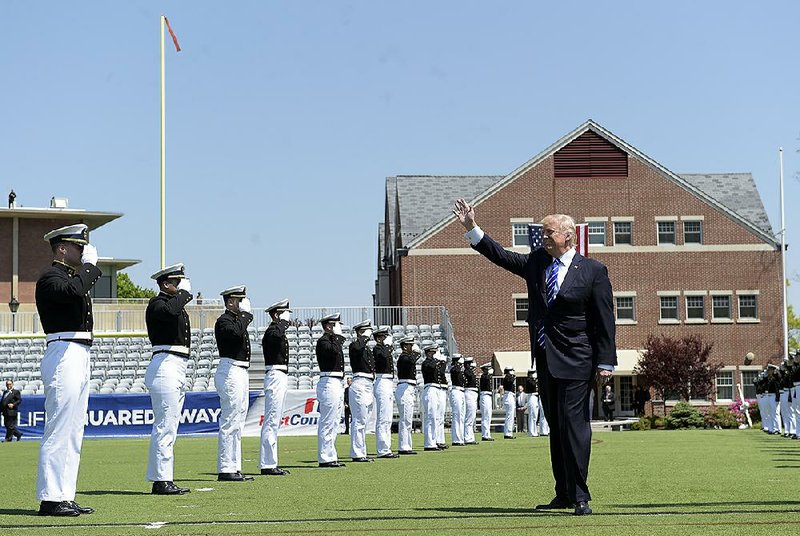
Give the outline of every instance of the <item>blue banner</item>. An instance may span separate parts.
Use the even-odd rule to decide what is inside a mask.
[[[90,394],[85,424],[85,437],[104,437],[145,436],[150,435],[154,418],[150,396],[145,394]],[[187,392],[178,429],[178,434],[218,434],[218,423],[220,415],[220,401],[217,392]],[[24,438],[41,438],[44,432],[45,416],[45,397],[41,395],[29,395],[24,397],[19,409],[18,429],[24,434]],[[249,400],[251,404],[261,392],[251,390]]]

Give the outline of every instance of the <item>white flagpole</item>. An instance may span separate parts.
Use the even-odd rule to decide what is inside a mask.
[[[161,196],[160,211],[160,260],[162,270],[165,266],[165,206],[166,202],[165,181],[165,63],[164,26],[165,18],[162,14],[160,18],[160,72],[161,76],[160,83],[160,98],[161,108],[160,123],[161,145],[160,174],[160,192]]]
[[[784,346],[783,351],[784,359],[788,359],[789,352],[788,347],[787,291],[786,278],[786,265],[785,250],[786,252],[785,237],[786,232],[785,223],[784,198],[784,177],[783,150],[781,146],[779,149],[780,175],[780,200],[781,228],[780,232],[781,236],[781,259],[782,269],[781,274],[782,302],[783,340]]]

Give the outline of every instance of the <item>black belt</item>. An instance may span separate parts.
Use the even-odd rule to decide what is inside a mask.
[[[80,339],[68,339],[56,339],[51,341],[47,341],[47,345],[53,342],[68,342],[80,344],[88,347],[92,347],[93,342],[92,340]]]

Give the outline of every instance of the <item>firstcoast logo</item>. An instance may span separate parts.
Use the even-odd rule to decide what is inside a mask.
[[[318,423],[318,403],[317,399],[312,397],[306,399],[302,407],[303,413],[295,412],[284,416],[281,422],[281,426],[316,426]]]

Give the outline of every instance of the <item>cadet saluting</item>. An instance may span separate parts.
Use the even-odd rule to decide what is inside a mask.
[[[184,265],[179,263],[160,270],[151,276],[157,282],[160,293],[151,299],[146,310],[146,324],[154,355],[145,373],[145,383],[150,393],[154,417],[150,443],[147,479],[153,482],[152,494],[163,495],[175,495],[188,493],[190,489],[176,486],[173,482],[174,455],[173,450],[185,397],[187,361],[190,356],[191,330],[188,315],[184,308],[193,298],[189,281],[185,276]]]
[[[414,407],[417,395],[416,362],[420,354],[420,348],[415,344],[413,336],[408,336],[399,341],[402,352],[397,361],[398,383],[396,393],[396,399],[399,413],[398,432],[398,454],[403,455],[415,455],[418,453],[412,449],[412,432]]]
[[[435,344],[431,344],[424,347],[425,357],[421,365],[421,371],[423,378],[423,391],[422,400],[424,407],[423,429],[424,433],[424,451],[437,451],[442,450],[437,443],[437,428],[436,424],[438,413],[439,397],[438,392],[440,387],[437,363],[435,356],[438,346]]]
[[[464,357],[465,394],[464,440],[466,445],[473,445],[477,444],[474,432],[479,393],[478,386],[478,381],[475,373],[473,357]]]
[[[350,454],[353,462],[373,462],[372,458],[367,457],[366,441],[366,425],[370,410],[374,403],[373,388],[373,383],[375,376],[375,364],[373,354],[367,344],[372,334],[371,320],[367,320],[352,326],[356,334],[356,340],[349,345],[349,355],[350,363],[353,373],[353,380],[349,390],[349,403],[352,417],[350,429],[351,445]]]
[[[335,442],[343,415],[343,393],[344,365],[343,344],[346,340],[342,335],[342,330],[339,312],[322,318],[320,322],[324,331],[323,335],[317,340],[315,351],[320,371],[320,377],[316,390],[319,414],[318,429],[318,461],[320,467],[345,467],[344,463],[339,462],[335,446]]]
[[[37,484],[37,498],[41,501],[39,515],[62,516],[74,516],[93,513],[93,508],[79,506],[74,500],[76,490],[85,417],[88,405],[90,365],[90,350],[93,334],[92,304],[89,292],[102,273],[96,266],[98,258],[97,251],[88,241],[88,226],[81,224],[59,228],[46,234],[43,238],[49,242],[53,253],[53,263],[37,281],[35,293],[37,308],[47,340],[47,348],[41,362],[41,372],[45,393],[45,426],[39,452]]]
[[[461,362],[461,356],[458,354],[454,354],[451,359],[451,368],[450,372],[451,382],[450,399],[452,416],[451,427],[451,441],[454,446],[464,446],[465,442],[464,435],[465,405],[465,381],[464,368]]]
[[[215,336],[220,355],[220,360],[215,377],[215,386],[220,398],[221,412],[219,422],[218,453],[218,481],[252,481],[253,477],[247,477],[241,474],[241,440],[249,404],[249,382],[248,369],[250,365],[251,349],[247,328],[253,319],[250,302],[246,295],[246,286],[235,286],[222,291],[221,295],[224,301],[226,310],[215,322]]]
[[[504,376],[502,382],[504,392],[503,399],[505,412],[504,431],[504,439],[516,439],[513,434],[514,428],[514,421],[516,406],[516,377],[513,368],[508,367],[504,369]]]
[[[372,350],[375,364],[374,396],[376,408],[376,429],[375,429],[378,458],[397,458],[398,454],[391,452],[391,428],[393,412],[394,368],[392,338],[389,334],[389,328],[375,330],[373,336],[377,343]]]
[[[288,384],[288,367],[289,347],[288,340],[285,334],[290,324],[291,312],[287,298],[272,305],[266,310],[272,320],[262,339],[262,345],[266,368],[264,383],[265,405],[261,436],[260,467],[262,475],[280,476],[289,474],[288,470],[283,469],[278,466],[278,432],[283,411]]]

